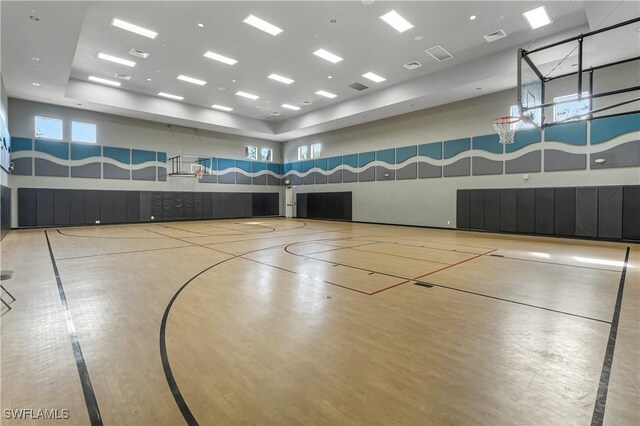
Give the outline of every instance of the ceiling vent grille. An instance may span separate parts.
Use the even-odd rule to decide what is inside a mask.
[[[301,102],[300,101],[300,105],[309,106],[307,105],[312,105],[313,103],[313,102],[306,100]]]
[[[127,81],[131,80],[132,77],[129,75],[124,74],[117,72],[114,75],[114,77],[121,80],[125,80]]]
[[[403,65],[406,68],[410,70],[416,69],[422,67],[422,65],[420,62],[416,61],[413,61]]]
[[[445,61],[452,58],[453,56],[441,46],[439,45],[433,47],[426,50],[424,51],[438,61],[441,62]]]
[[[507,35],[505,31],[503,30],[499,30],[485,35],[482,37],[489,43],[493,42],[500,39],[505,38]]]
[[[147,59],[150,55],[149,53],[133,48],[129,51],[130,56],[131,55],[140,58]]]
[[[368,89],[369,87],[365,85],[356,82],[349,85],[347,86],[353,89],[358,91],[362,91]]]

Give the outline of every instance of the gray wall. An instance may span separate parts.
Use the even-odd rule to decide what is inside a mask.
[[[154,151],[164,151],[170,157],[180,154],[191,154],[206,157],[220,157],[234,159],[244,159],[244,149],[247,144],[273,148],[274,152],[274,162],[281,163],[282,153],[280,143],[225,134],[172,126],[172,129],[163,124],[124,117],[16,99],[11,98],[9,102],[9,127],[12,137],[34,138],[34,119],[36,115],[63,119],[65,123],[65,141],[69,140],[71,120],[95,123],[97,127],[97,145],[130,148]],[[281,201],[281,213],[284,213],[284,190],[279,186],[214,184],[198,183],[195,178],[168,178],[166,182],[148,181],[93,179],[12,175],[10,184],[13,200],[12,226],[17,227],[17,188],[47,188],[129,190],[176,191],[264,192],[279,192]]]

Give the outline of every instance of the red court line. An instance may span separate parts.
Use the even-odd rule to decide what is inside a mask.
[[[401,282],[393,285],[386,288],[381,289],[369,294],[370,295],[374,295],[381,292],[394,288],[407,283],[415,281],[419,279],[427,276],[453,267],[461,264],[475,259],[479,257],[487,255],[499,249],[492,249],[492,250],[472,257],[468,259],[458,262],[428,273],[419,276],[412,279]]]

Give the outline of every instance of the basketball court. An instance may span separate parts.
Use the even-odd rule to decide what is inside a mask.
[[[2,2],[3,49],[14,63],[3,65],[2,254],[0,390],[3,424],[134,425],[392,425],[640,425],[640,2],[360,2],[150,2],[130,3]],[[444,25],[482,25],[476,30],[460,30],[484,38],[480,58],[452,40],[429,41],[427,11],[441,15]],[[381,52],[373,70],[356,81],[366,89],[351,87],[349,60],[359,47]],[[226,68],[199,69],[181,56],[190,50],[174,44],[183,36],[200,60],[223,62]],[[312,54],[336,66],[328,71],[309,58],[286,62],[283,53],[324,46]],[[264,56],[253,62],[242,54],[262,52],[283,60],[281,74],[256,84],[261,75],[279,69]],[[302,93],[311,82],[339,94],[325,102]],[[91,80],[106,53],[120,67]],[[411,49],[421,53],[419,71],[402,65]],[[542,7],[549,22],[536,25],[526,14]],[[217,36],[219,53],[198,51]],[[28,29],[34,35],[19,47],[15,37]],[[247,37],[243,44],[221,34],[234,27],[233,34]],[[42,67],[50,67],[52,77],[33,77]],[[349,38],[360,31],[372,39],[367,43]],[[68,29],[54,24],[63,15],[69,16]],[[30,51],[21,67],[17,50]],[[389,39],[407,31],[404,41]],[[238,78],[224,70],[236,66]],[[36,51],[41,42],[52,52]],[[490,17],[482,9],[505,14]],[[189,92],[184,83],[201,86]]]

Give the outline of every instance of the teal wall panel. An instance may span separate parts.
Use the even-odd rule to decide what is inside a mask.
[[[131,156],[132,160],[132,164],[141,164],[147,162],[151,162],[155,161],[156,157],[156,152],[152,151],[132,149]]]
[[[517,151],[529,145],[541,142],[542,133],[538,128],[534,129],[519,130],[515,132],[514,143],[506,145],[506,152],[509,153]]]
[[[218,161],[218,166],[219,166],[218,170],[223,171],[227,169],[235,167],[235,160],[223,158],[219,158]]]
[[[346,155],[342,157],[343,163],[344,164],[354,168],[358,167],[358,154],[349,154],[351,155]]]
[[[396,149],[396,162],[399,164],[411,158],[416,157],[417,153],[417,146],[408,146],[406,147],[401,147]]]
[[[111,158],[124,164],[130,164],[130,150],[125,148],[107,147],[103,147],[103,156],[107,158]]]
[[[609,140],[617,136],[635,131],[640,131],[640,113],[632,114],[599,119],[594,119],[591,124],[591,144],[598,144]]]
[[[42,152],[53,156],[61,159],[68,160],[69,158],[69,143],[65,142],[52,141],[36,139],[35,142],[35,151]]]
[[[470,150],[471,145],[470,142],[470,138],[465,138],[461,139],[451,140],[443,142],[444,152],[444,158],[446,159],[451,158],[463,152]]]
[[[361,153],[358,154],[358,167],[362,167],[366,165],[375,160],[375,154],[374,150],[369,152]]]
[[[434,143],[422,144],[418,146],[418,152],[419,156],[422,156],[438,160],[442,159],[442,142],[436,142]]]
[[[328,170],[331,170],[338,166],[342,164],[343,160],[342,156],[339,156],[335,157],[329,157],[328,160],[327,164]]]
[[[267,164],[262,162],[252,162],[251,166],[251,170],[253,173],[265,170],[267,169]]]
[[[386,149],[384,150],[376,151],[376,160],[378,161],[382,161],[388,164],[395,164],[395,149]]]
[[[545,129],[545,141],[553,141],[573,145],[582,146],[587,144],[587,121],[581,121],[579,122],[573,122],[551,126]]]
[[[496,153],[499,154],[503,153],[503,145],[499,141],[499,135],[495,134],[491,134],[489,135],[477,136],[473,137],[472,141],[472,145],[474,150],[480,150],[492,153]]]
[[[323,170],[327,170],[327,160],[326,158],[324,159],[318,159],[314,160],[314,167]]]
[[[238,160],[236,162],[236,167],[246,172],[250,173],[251,171],[251,163],[250,161]]]
[[[33,142],[31,138],[27,138],[11,137],[11,148],[12,152],[25,151],[31,151],[33,148]]]
[[[93,157],[101,157],[101,147],[98,145],[88,144],[72,143],[70,148],[71,150],[71,160],[80,160]]]
[[[162,162],[166,162],[167,160],[167,154],[164,152],[158,152],[157,155],[157,161]]]

